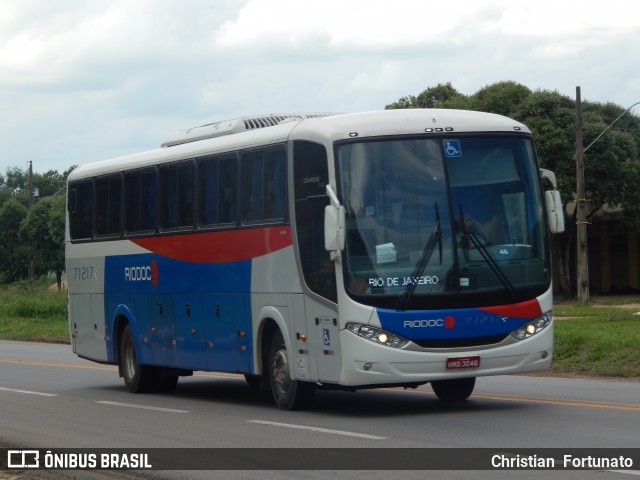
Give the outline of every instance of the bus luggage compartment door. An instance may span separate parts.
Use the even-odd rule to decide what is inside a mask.
[[[108,361],[105,334],[104,311],[104,296],[96,294],[76,294],[69,297],[70,321],[71,339],[73,352],[84,357],[97,361]]]
[[[211,294],[204,296],[203,305],[203,317],[205,324],[205,347],[208,370],[236,373],[248,373],[250,366],[250,353],[249,348],[251,336],[247,328],[246,308],[244,304],[245,295],[239,294]]]

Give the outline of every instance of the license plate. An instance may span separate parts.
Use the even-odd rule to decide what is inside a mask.
[[[461,369],[478,368],[480,365],[480,356],[471,356],[467,357],[447,358],[446,369]]]

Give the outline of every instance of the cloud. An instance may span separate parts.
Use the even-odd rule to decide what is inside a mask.
[[[443,35],[454,33],[464,19],[477,13],[477,2],[460,0],[455,2],[460,7],[454,15],[450,5],[416,0],[397,0],[393,2],[373,2],[366,0],[326,0],[322,2],[303,0],[281,0],[277,2],[266,0],[251,0],[241,9],[237,18],[225,22],[214,37],[214,43],[221,48],[242,48],[263,50],[274,46],[290,49],[299,45],[324,43],[326,48],[336,50],[345,48],[366,50],[377,49],[385,50],[422,44],[443,42]]]
[[[510,79],[534,88],[555,89],[572,96],[576,85],[582,85],[585,99],[617,102],[626,106],[639,100],[640,67],[631,60],[640,56],[640,20],[631,1],[611,0],[604,4],[542,0],[527,3],[502,0],[450,0],[446,2],[403,0],[376,3],[369,0],[191,0],[182,3],[169,0],[16,0],[0,2],[0,140],[3,145],[0,172],[33,159],[35,167],[64,170],[71,165],[157,147],[170,132],[219,119],[259,113],[305,111],[352,111],[378,109],[402,97],[448,81],[464,94],[471,94],[487,84]]]

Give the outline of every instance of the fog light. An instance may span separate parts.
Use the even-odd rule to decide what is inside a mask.
[[[372,363],[365,363],[363,367],[365,371],[370,371],[372,367]]]

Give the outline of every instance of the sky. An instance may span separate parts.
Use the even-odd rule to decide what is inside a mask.
[[[353,112],[381,109],[400,98],[449,81],[458,91],[468,96],[495,82],[514,81],[536,90],[552,90],[573,98],[579,85],[583,101],[612,102],[626,108],[640,101],[640,3],[628,0],[538,0],[534,1],[500,0],[47,0],[0,0],[0,175],[11,167],[26,169],[31,161],[35,172],[64,171],[72,166],[157,148],[174,131],[212,122],[256,114],[308,112]]]

